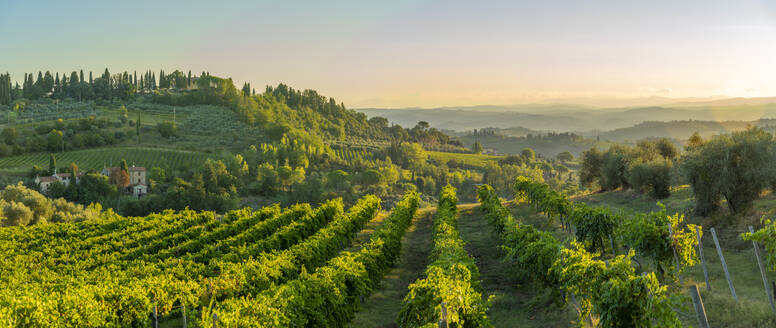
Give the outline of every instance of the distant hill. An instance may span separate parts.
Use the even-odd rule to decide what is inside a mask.
[[[494,106],[483,106],[452,108],[414,109],[361,109],[357,110],[371,116],[382,116],[394,123],[410,126],[420,121],[425,121],[440,129],[463,131],[492,127],[498,128],[525,127],[535,130],[561,132],[606,131],[630,127],[646,121],[666,122],[695,120],[706,121],[755,121],[761,119],[776,118],[776,103],[774,98],[758,98],[754,99],[728,99],[703,102],[690,102],[666,106],[608,108],[588,108],[583,106],[563,105],[536,105],[502,106],[500,111]]]
[[[646,138],[655,137],[664,137],[683,141],[689,138],[694,132],[698,132],[704,138],[714,135],[723,134],[743,130],[750,126],[768,127],[770,129],[776,125],[776,119],[764,119],[753,121],[725,121],[721,122],[711,121],[699,121],[695,120],[663,122],[650,121],[641,123],[631,127],[623,128],[597,133],[589,133],[583,134],[589,137],[594,137],[598,136],[602,140],[618,142],[634,141]]]
[[[459,137],[462,143],[467,147],[471,147],[475,140],[481,143],[484,147],[493,149],[500,154],[519,154],[524,148],[531,148],[539,155],[550,158],[555,156],[559,153],[566,151],[570,152],[575,156],[579,156],[584,151],[595,146],[601,148],[609,148],[610,142],[599,142],[594,138],[588,138],[572,133],[545,133],[529,134],[525,136],[512,136],[495,133],[478,133],[477,135],[469,133]],[[508,128],[506,131],[513,130]]]
[[[462,131],[489,127],[504,128],[519,126],[529,126],[538,130],[581,131],[590,130],[590,124],[580,120],[576,117],[562,113],[558,113],[557,108],[551,115],[545,114],[537,114],[525,112],[491,111],[484,111],[464,109],[435,108],[437,109],[358,109],[368,116],[383,116],[393,123],[399,124],[403,126],[411,126],[420,121],[425,121],[438,128],[450,130]]]

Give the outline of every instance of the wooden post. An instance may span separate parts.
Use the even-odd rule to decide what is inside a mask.
[[[213,328],[217,328],[217,323],[218,317],[216,313],[214,311],[212,316],[213,324]]]
[[[154,304],[154,328],[158,328],[158,321],[157,306],[158,305]],[[155,301],[154,302],[155,304]]]
[[[733,298],[737,303],[737,297],[734,286],[725,261],[716,233],[714,228],[710,228],[714,242],[723,267],[724,272],[730,288]]]
[[[771,280],[772,288],[772,295],[775,295],[774,298],[776,298],[776,286],[776,282],[772,281]]]
[[[680,283],[680,285],[683,285],[683,280],[679,271],[680,271],[680,264],[676,250],[672,245],[671,249],[672,249],[675,261],[675,267],[676,273]],[[672,227],[670,223],[668,224],[669,232],[669,241],[671,241],[673,236]]]
[[[574,293],[570,293],[571,297],[573,303],[576,308],[578,313],[581,313],[581,308],[578,303],[575,297]],[[591,315],[588,315],[585,319],[586,322],[589,327],[594,327]]]
[[[776,313],[776,306],[774,305],[774,301],[770,294],[767,277],[763,264],[761,260],[759,248],[756,242],[753,239],[752,241],[755,255],[757,262],[763,281],[765,289],[766,297],[769,301],[769,302],[773,312]],[[748,226],[750,233],[754,234],[754,230],[752,226]]]
[[[185,302],[182,307],[182,314],[183,324],[183,328],[187,328],[187,322],[186,311],[186,307]]]
[[[697,285],[690,285],[690,292],[693,303],[697,316],[699,323],[699,328],[709,328],[706,314],[702,299],[699,293]]]
[[[441,305],[441,318],[438,323],[438,327],[441,328],[448,328],[447,315],[446,302],[442,302]]]
[[[703,253],[703,247],[701,237],[700,229],[697,225],[696,228],[696,238],[698,243],[699,255],[701,262],[703,270],[706,286],[708,291],[712,291],[711,286],[709,280],[709,276]]]
[[[617,255],[616,252],[613,242],[613,238],[610,234],[609,236],[610,248],[611,246],[613,256],[615,256]]]

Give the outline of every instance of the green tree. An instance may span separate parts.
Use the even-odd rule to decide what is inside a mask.
[[[656,160],[656,161],[641,163],[634,165],[628,172],[627,177],[630,185],[636,190],[642,193],[649,194],[652,198],[662,199],[670,196],[671,177],[670,173],[672,165],[670,161],[664,160]]]
[[[659,154],[664,158],[670,160],[674,159],[678,155],[678,151],[676,147],[668,138],[662,138],[656,142],[656,146]]]
[[[326,180],[325,184],[328,189],[334,191],[346,191],[349,187],[349,174],[342,170],[336,170],[328,172],[326,176]]]
[[[8,202],[4,200],[0,200],[0,217],[4,226],[25,226],[31,223],[34,215],[32,211],[22,203],[12,201]]]
[[[525,148],[521,151],[521,155],[525,160],[526,162],[530,162],[535,160],[535,155],[536,157],[534,150],[530,148]]]
[[[585,186],[589,186],[596,182],[600,182],[602,175],[603,157],[603,153],[594,147],[582,153],[581,167],[579,171],[579,175],[580,183]]]
[[[11,94],[12,90],[10,76],[7,72],[6,74],[0,74],[0,105],[10,105],[12,100]]]
[[[7,202],[17,202],[22,204],[31,210],[33,214],[31,220],[26,222],[31,224],[44,223],[50,218],[53,213],[53,207],[50,199],[36,191],[26,187],[20,182],[14,186],[13,184],[6,186],[4,190],[0,193],[0,199]]]
[[[158,123],[157,125],[157,129],[163,138],[179,137],[179,131],[177,125],[171,122],[164,122],[162,123]]]
[[[565,163],[566,162],[570,162],[574,160],[574,157],[572,153],[568,151],[564,151],[555,156],[558,160]]]
[[[14,127],[7,126],[1,131],[0,135],[5,143],[9,145],[13,145],[17,143],[16,142],[18,134],[16,128]]]
[[[601,172],[601,187],[605,190],[613,190],[621,187],[626,188],[630,186],[627,180],[627,173],[633,160],[633,150],[629,147],[621,145],[613,145],[603,154]]]
[[[481,154],[483,150],[483,146],[477,141],[475,141],[472,146],[472,149],[471,149],[474,154]]]
[[[128,115],[128,111],[126,107],[123,104],[120,108],[120,117],[119,115],[120,121],[124,124],[126,124],[127,123],[129,119]]]
[[[717,210],[721,204],[721,198],[724,198],[731,212],[737,213],[749,208],[754,200],[758,198],[763,190],[774,185],[776,178],[776,169],[772,164],[776,159],[776,144],[771,134],[757,127],[752,127],[746,130],[735,132],[729,135],[714,136],[708,141],[688,147],[682,166],[682,172],[692,188],[695,195],[696,206],[694,211],[699,215],[708,215]]]
[[[54,154],[50,154],[49,169],[49,174],[53,174],[56,170],[57,163]]]
[[[420,144],[404,142],[402,143],[393,143],[389,148],[388,152],[391,159],[396,163],[400,163],[403,168],[415,168],[425,163],[428,155]]]
[[[64,150],[64,140],[62,132],[55,129],[52,129],[49,133],[47,139],[48,146],[48,150],[53,151]]]
[[[140,144],[141,142],[141,115],[139,112],[137,118],[136,123],[136,127],[137,143]]]

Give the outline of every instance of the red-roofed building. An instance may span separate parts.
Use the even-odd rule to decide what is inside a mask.
[[[145,195],[149,191],[146,182],[146,169],[143,167],[137,167],[133,166],[128,168],[129,182],[129,186],[127,186],[126,191],[138,197]],[[109,168],[104,168],[101,173],[109,178],[121,169],[117,167],[111,167]]]
[[[73,179],[71,178],[73,177],[71,173],[56,173],[50,176],[36,177],[35,181],[39,186],[40,190],[45,193],[47,192],[52,183],[57,182],[61,182],[64,186],[68,186]],[[79,172],[76,178],[75,177],[76,182],[84,175],[83,172]]]

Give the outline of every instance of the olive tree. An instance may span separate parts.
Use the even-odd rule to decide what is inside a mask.
[[[716,136],[705,142],[696,144],[688,148],[681,168],[683,174],[691,186],[695,195],[696,202],[695,211],[697,215],[707,215],[719,209],[724,198],[730,211],[736,213],[747,209],[763,190],[771,186],[776,179],[776,170],[772,164],[776,158],[776,145],[772,135],[759,128],[752,127],[746,130],[737,132],[727,135]]]

